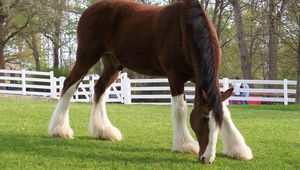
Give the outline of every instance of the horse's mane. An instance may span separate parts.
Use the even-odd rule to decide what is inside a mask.
[[[216,32],[214,27],[211,21],[203,9],[198,2],[197,3],[193,3],[193,5],[187,12],[188,22],[192,27],[193,33],[193,37],[196,49],[197,55],[199,58],[201,65],[201,76],[200,89],[204,90],[207,94],[207,102],[211,105],[214,115],[215,121],[216,119],[217,124],[221,126],[223,115],[221,99],[219,91],[218,74],[220,63],[220,59],[221,53]]]

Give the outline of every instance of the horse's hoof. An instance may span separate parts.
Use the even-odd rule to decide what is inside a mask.
[[[202,164],[208,163],[206,164],[212,164],[213,163],[215,159],[215,155],[202,155],[199,160]]]
[[[111,131],[107,133],[109,134],[108,135],[106,139],[110,140],[111,141],[121,141],[122,139],[122,135],[119,129],[115,127],[112,127]]]
[[[73,139],[73,136],[72,135],[64,134],[63,135],[59,134],[52,134],[52,137],[58,138],[69,139]]]
[[[62,138],[67,139],[73,139],[73,131],[72,129],[68,129],[62,130],[63,129],[57,130],[58,129],[51,131],[49,131],[49,132],[52,137]]]
[[[173,147],[172,151],[177,152],[191,154],[198,154],[199,152],[199,146],[197,141],[192,141],[182,144],[178,144],[178,146],[173,146]]]
[[[233,148],[231,151],[229,151],[223,152],[224,155],[238,160],[249,160],[253,159],[253,155],[251,149],[246,145],[241,145],[243,146]]]
[[[92,136],[96,139],[101,139],[113,141],[121,141],[122,139],[122,135],[118,128],[111,126],[110,127],[102,128],[93,128],[91,131]]]
[[[188,143],[182,145],[183,151],[184,153],[193,154],[198,154],[199,152],[199,146],[198,142],[194,141],[192,141]]]

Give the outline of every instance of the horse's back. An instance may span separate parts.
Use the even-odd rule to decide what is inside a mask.
[[[149,6],[138,3],[133,1],[119,0],[100,0],[85,10],[80,19],[78,26],[78,34],[79,40],[84,38],[89,39],[93,39],[97,38],[106,43],[110,45],[112,44],[114,40],[122,38],[121,33],[128,33],[134,29],[139,30],[145,25],[149,25],[149,21],[152,20],[154,13],[154,9],[160,7]]]
[[[181,27],[180,12],[182,5],[180,2],[164,7],[152,6],[146,5],[132,1],[118,0],[101,0],[91,6],[83,13],[78,26],[78,36],[79,42],[83,39],[82,44],[91,44],[91,42],[95,42],[95,47],[103,48],[108,52],[113,53],[117,60],[126,67],[140,73],[152,75],[165,75],[168,68],[161,66],[174,61],[174,57],[179,57],[180,61],[183,55],[182,50]]]

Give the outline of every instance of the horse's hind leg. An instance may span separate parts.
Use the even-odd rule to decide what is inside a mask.
[[[194,140],[189,131],[187,127],[186,121],[187,109],[187,104],[185,100],[184,89],[184,84],[185,82],[176,78],[181,76],[173,75],[175,76],[169,76],[169,82],[171,90],[172,96],[171,102],[172,104],[172,110],[173,126],[174,134],[172,151],[185,153],[198,154],[199,150],[199,146],[197,141]]]
[[[221,129],[221,133],[223,142],[224,148],[223,154],[230,157],[240,160],[249,160],[253,158],[253,155],[251,150],[247,145],[245,142],[243,137],[239,131],[235,126],[231,118],[230,113],[226,105],[226,104],[223,103],[223,113],[224,111],[223,121]]]
[[[106,100],[108,96],[110,90],[111,84],[115,82],[119,75],[119,70],[113,66],[114,64],[107,58],[102,58],[102,60],[104,64],[104,69],[98,81],[95,86],[94,104],[93,107],[90,119],[90,122],[89,129],[92,136],[97,139],[105,139],[113,141],[118,141],[122,140],[122,135],[120,131],[115,127],[112,125],[107,115],[106,110]]]
[[[87,60],[85,57],[87,56],[92,57],[88,51],[90,50],[86,49],[82,49],[79,45],[77,52],[77,59],[75,65],[72,70],[69,76],[68,76],[64,82],[64,84],[59,101],[52,115],[52,117],[49,124],[48,131],[50,135],[57,137],[68,138],[72,139],[73,137],[73,132],[70,126],[69,120],[68,107],[69,102],[71,98],[76,91],[78,86],[82,79],[93,65],[99,60],[100,56],[96,56],[95,55],[93,59]]]

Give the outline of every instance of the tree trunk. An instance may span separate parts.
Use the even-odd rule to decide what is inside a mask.
[[[3,2],[4,1],[0,0],[0,69],[5,69],[4,51],[5,44],[4,41],[5,37],[4,39],[4,31],[3,26],[5,21],[4,21],[6,17],[4,14],[5,14],[3,10],[4,9],[3,6]]]
[[[276,80],[277,78],[277,62],[278,46],[279,36],[277,35],[278,31],[277,23],[275,13],[276,15],[276,8],[274,0],[270,0],[269,3],[269,28],[268,32],[269,36],[269,46],[268,51],[269,69],[269,73],[268,73],[270,81],[271,80]]]
[[[55,41],[53,50],[54,56],[53,63],[54,61],[53,67],[54,69],[58,69],[59,67],[59,51],[60,47],[58,43],[56,43]]]
[[[0,42],[0,69],[5,69],[5,65],[4,54],[4,46],[2,42]],[[0,83],[5,83],[5,80],[0,80]],[[5,76],[4,73],[0,73],[0,76]],[[0,87],[1,90],[5,88],[4,87]]]
[[[217,34],[219,40],[221,39],[221,35],[222,27],[221,29],[223,16],[223,11],[225,7],[224,1],[222,0],[216,0],[213,14],[212,20],[216,28]]]
[[[58,14],[57,17],[54,22],[54,30],[53,47],[54,45],[53,52],[54,56],[53,67],[54,69],[58,69],[59,67],[59,61],[60,54],[59,56],[59,51],[61,47],[61,29],[63,14],[63,9],[65,5],[65,0],[60,0],[56,2],[58,6],[57,5],[56,13]]]
[[[202,6],[205,11],[206,11],[209,3],[209,0],[200,0],[199,2],[201,6]]]
[[[299,30],[298,37],[298,43],[297,58],[297,64],[298,62],[297,67],[297,78],[296,93],[296,104],[300,104],[300,32]]]
[[[53,67],[54,69],[58,69],[59,67],[59,49],[61,48],[60,43],[60,34],[61,30],[60,28],[61,24],[61,20],[56,22],[55,23],[55,29],[53,46],[54,46],[53,50],[54,56],[54,63]]]
[[[37,42],[37,38],[34,34],[32,37],[32,49],[33,55],[35,62],[36,67],[36,71],[40,71],[41,70],[40,61],[40,55],[39,51],[38,47],[39,49]]]
[[[216,24],[217,32],[218,39],[221,39],[221,34],[222,30],[221,26],[222,27],[223,14],[223,10],[224,10],[226,6],[225,7],[224,1],[221,1],[220,7],[219,10],[218,23]]]
[[[0,43],[0,69],[5,69],[5,65],[4,54],[4,44],[2,43]]]
[[[243,26],[243,22],[242,18],[240,5],[239,0],[232,0],[230,1],[233,7],[234,13],[234,17],[237,29],[238,44],[239,46],[240,51],[241,67],[243,74],[244,79],[252,79],[251,58],[250,60],[250,58],[248,50],[246,44],[245,35]]]

